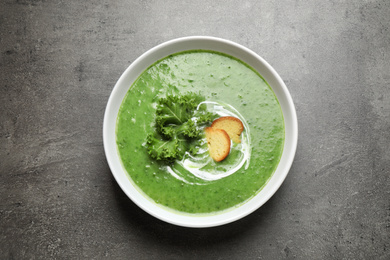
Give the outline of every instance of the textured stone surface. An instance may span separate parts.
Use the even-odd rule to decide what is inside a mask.
[[[1,0],[0,6],[0,259],[80,258],[91,259],[162,259],[213,259],[390,259],[390,4],[388,0],[342,1],[148,1]],[[191,35],[210,35],[232,40],[248,47],[263,57],[277,70],[288,86],[295,103],[299,120],[299,143],[295,161],[286,181],[272,199],[251,215],[235,223],[211,229],[187,229],[164,223],[148,215],[130,201],[115,182],[107,165],[102,144],[102,125],[105,106],[115,82],[128,65],[149,48],[170,39]]]

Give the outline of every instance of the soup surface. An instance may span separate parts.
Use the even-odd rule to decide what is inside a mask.
[[[160,205],[185,213],[215,213],[241,204],[256,195],[267,182],[276,169],[283,151],[284,139],[284,121],[280,106],[273,91],[261,76],[246,64],[225,54],[201,50],[178,53],[167,57],[157,62],[144,71],[130,88],[121,105],[117,120],[116,134],[118,151],[123,165],[132,181],[144,195]],[[208,109],[221,115],[230,115],[238,117],[243,121],[245,127],[240,144],[233,144],[230,155],[224,160],[218,163],[204,156],[207,152],[207,144],[199,161],[186,157],[182,160],[169,165],[153,160],[149,155],[145,145],[148,133],[153,131],[156,108],[159,99],[168,95],[184,94],[189,92],[197,93],[205,98]]]

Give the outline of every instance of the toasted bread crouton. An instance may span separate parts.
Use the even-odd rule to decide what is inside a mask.
[[[228,134],[224,130],[210,127],[206,127],[208,128],[205,128],[206,137],[208,145],[210,155],[214,160],[218,162],[223,160],[227,157],[230,152],[230,146],[231,142]]]
[[[244,129],[243,122],[242,124],[241,120],[235,117],[227,116],[223,117],[221,117],[213,121],[211,127],[225,130],[226,132],[232,140],[236,143],[240,143],[241,142],[240,137],[241,134]]]

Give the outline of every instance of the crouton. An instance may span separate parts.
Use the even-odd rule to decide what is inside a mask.
[[[232,141],[236,143],[240,143],[241,142],[240,137],[241,134],[244,129],[243,122],[242,124],[241,120],[235,117],[227,116],[223,117],[221,117],[213,121],[211,125],[212,128],[223,129],[229,136]]]
[[[229,136],[226,132],[225,130],[210,127],[206,127],[208,128],[205,128],[206,138],[208,145],[210,155],[215,161],[219,162],[223,160],[229,155],[231,142]]]

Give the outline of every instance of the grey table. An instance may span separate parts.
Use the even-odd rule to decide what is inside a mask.
[[[390,259],[390,2],[386,0],[343,1],[148,1],[0,0],[0,259],[288,259]],[[299,142],[296,157],[289,175],[277,193],[262,207],[247,217],[229,225],[206,229],[188,229],[167,224],[145,213],[126,197],[113,178],[105,158],[102,140],[103,115],[110,92],[121,74],[135,59],[150,48],[167,40],[188,35],[209,35],[231,40],[250,48],[268,61],[279,73],[288,87],[295,103],[299,122]]]

